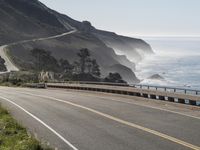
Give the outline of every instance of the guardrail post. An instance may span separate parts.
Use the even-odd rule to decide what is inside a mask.
[[[140,97],[141,95],[141,93],[136,93],[136,96]]]
[[[151,95],[150,93],[150,98],[152,99],[156,99],[156,95]]]
[[[159,100],[165,100],[165,96],[159,96]]]
[[[183,99],[178,98],[178,103],[180,103],[184,104],[185,102],[185,100]]]
[[[174,98],[172,97],[168,97],[168,101],[170,102],[174,102]]]
[[[148,94],[144,93],[143,92],[143,97],[148,98]]]
[[[192,100],[189,100],[189,104],[192,105],[197,105],[196,101]]]

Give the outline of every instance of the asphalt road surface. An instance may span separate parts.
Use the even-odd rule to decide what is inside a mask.
[[[200,150],[200,109],[197,107],[171,103],[167,102],[147,100],[142,98],[110,94],[86,92],[80,91],[53,89],[38,89],[18,88],[0,87],[0,101],[4,106],[8,108],[16,120],[29,129],[32,134],[42,141],[60,150],[144,150]]]

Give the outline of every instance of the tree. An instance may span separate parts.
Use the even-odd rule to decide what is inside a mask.
[[[92,60],[91,61],[91,74],[95,76],[100,77],[101,74],[99,66],[97,63],[98,62],[94,59]]]
[[[109,73],[109,75],[103,80],[106,82],[119,83],[126,83],[126,81],[124,81],[119,73]]]
[[[92,74],[92,62],[91,58],[88,58],[86,62],[86,65],[87,73]]]
[[[83,49],[82,48],[78,54],[77,54],[79,57],[80,71],[81,74],[84,74],[86,70],[87,64],[87,63],[90,59],[90,54],[88,49],[86,48]]]
[[[60,62],[60,67],[62,71],[62,72],[67,73],[72,73],[73,67],[74,66],[70,64],[68,60],[66,60],[60,59],[59,64]]]
[[[76,60],[73,64],[73,74],[79,74],[80,72],[80,63],[77,61]]]
[[[7,70],[5,65],[5,61],[0,55],[0,71],[6,71]]]
[[[31,50],[32,57],[33,56],[35,59],[35,66],[34,66],[36,70],[40,71],[44,70],[45,71],[57,71],[59,68],[58,62],[51,54],[51,52],[41,49],[36,48],[36,49]]]

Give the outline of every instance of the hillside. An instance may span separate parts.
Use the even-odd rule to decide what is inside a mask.
[[[46,11],[45,6],[44,6],[36,0],[0,0],[0,20],[1,18],[0,25],[0,44],[12,43],[13,42],[23,40],[31,39],[39,37],[43,37],[57,34],[61,33],[66,32],[66,28],[62,25],[56,17],[56,16],[52,14],[48,11]]]
[[[110,72],[120,72],[120,73],[124,79],[130,82],[137,82],[138,80],[133,73],[135,65],[134,63],[142,59],[143,55],[146,54],[152,53],[151,47],[145,42],[143,40],[120,36],[114,33],[105,31],[99,30],[92,26],[89,21],[80,22],[73,19],[48,8],[37,0],[0,0],[0,44],[2,45],[17,42],[17,44],[11,45],[9,47],[8,53],[13,60],[12,60],[21,70],[29,70],[31,67],[32,57],[29,51],[34,48],[42,48],[52,52],[53,56],[59,59],[67,59],[71,62],[77,59],[76,53],[82,48],[88,48],[93,56],[100,65],[104,77]],[[50,39],[42,40],[34,40],[29,42],[21,43],[19,41],[31,39],[42,38],[57,35],[68,32],[77,28],[77,32],[68,35]],[[122,54],[117,56],[116,52]]]

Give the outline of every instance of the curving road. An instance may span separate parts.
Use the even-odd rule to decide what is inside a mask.
[[[64,36],[72,34],[78,31],[76,30],[78,29],[72,28],[73,30],[68,32],[53,36],[42,38],[38,38],[29,40],[25,40],[13,43],[11,43],[7,45],[0,46],[0,55],[5,61],[5,65],[7,69],[7,71],[5,72],[0,72],[0,74],[9,73],[7,72],[15,71],[19,71],[19,67],[18,69],[16,65],[15,67],[15,65],[10,59],[7,55],[5,51],[7,50],[5,49],[9,46],[12,46],[17,44],[21,44],[29,42],[41,41],[46,40],[59,38]]]
[[[13,71],[19,71],[19,70],[12,62],[8,57],[5,51],[5,49],[6,49],[8,45],[2,45],[4,46],[0,46],[0,53],[1,59],[2,57],[5,61],[5,65],[7,69],[7,71],[5,72],[0,72],[0,74],[1,74]]]
[[[86,92],[81,91],[81,92],[71,90],[49,89],[38,89],[18,88],[0,87],[0,102],[10,110],[14,117],[32,132],[35,136],[43,141],[47,141],[50,146],[55,147],[60,150],[143,150],[200,150],[200,109],[197,107],[171,103],[160,101],[152,101],[142,98],[125,96],[110,94]]]

